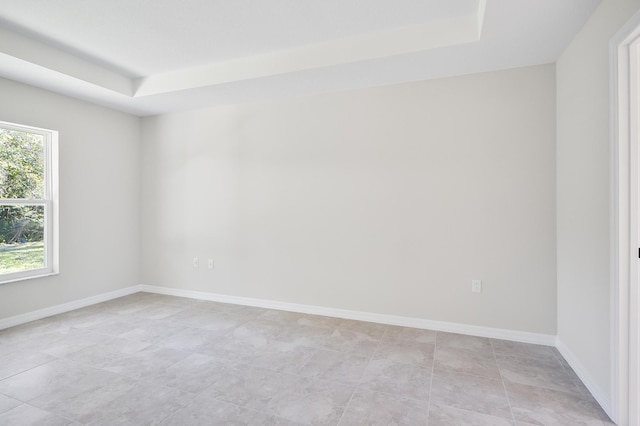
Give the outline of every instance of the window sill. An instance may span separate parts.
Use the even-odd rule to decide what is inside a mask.
[[[24,275],[12,277],[5,277],[7,278],[0,277],[0,285],[21,281],[34,279],[52,276],[58,275],[60,273],[58,272],[45,271],[38,273],[34,272],[27,275]]]

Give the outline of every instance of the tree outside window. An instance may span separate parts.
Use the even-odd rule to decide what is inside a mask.
[[[0,123],[0,280],[10,278],[22,278],[27,271],[53,272],[52,247],[52,228],[50,224],[53,211],[51,192],[51,145],[53,132],[29,128],[25,129],[6,123]]]

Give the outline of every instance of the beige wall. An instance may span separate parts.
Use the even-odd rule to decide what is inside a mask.
[[[610,375],[610,228],[609,216],[610,202],[609,64],[608,42],[617,31],[640,7],[639,0],[612,1],[605,0],[599,7],[557,62],[557,154],[558,304],[558,339],[579,361],[605,396],[611,396]]]
[[[0,319],[5,318],[139,284],[139,136],[139,118],[0,78],[0,120],[50,129],[59,131],[60,195],[60,275],[17,282],[0,285]]]
[[[142,240],[143,283],[186,289],[549,334],[556,334],[555,174],[555,66],[547,65],[252,105],[206,109],[143,119],[143,176]],[[470,293],[470,280],[483,279],[484,292],[480,295]],[[215,258],[215,270],[209,271],[202,259]],[[201,257],[201,267],[192,268],[192,257]]]

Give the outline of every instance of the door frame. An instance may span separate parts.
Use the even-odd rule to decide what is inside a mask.
[[[622,426],[640,424],[640,339],[631,339],[632,335],[640,336],[640,296],[638,291],[640,243],[639,230],[639,179],[640,93],[640,12],[637,12],[618,32],[610,41],[610,65],[611,87],[610,93],[611,135],[611,343],[611,397],[612,419]]]

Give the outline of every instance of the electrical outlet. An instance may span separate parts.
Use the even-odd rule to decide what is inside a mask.
[[[199,259],[196,257],[194,257],[192,263],[194,268],[198,268],[199,266]]]
[[[481,293],[482,291],[482,281],[480,280],[472,280],[471,287],[471,291],[474,293]]]
[[[212,259],[208,259],[208,269],[214,269],[214,260]]]

